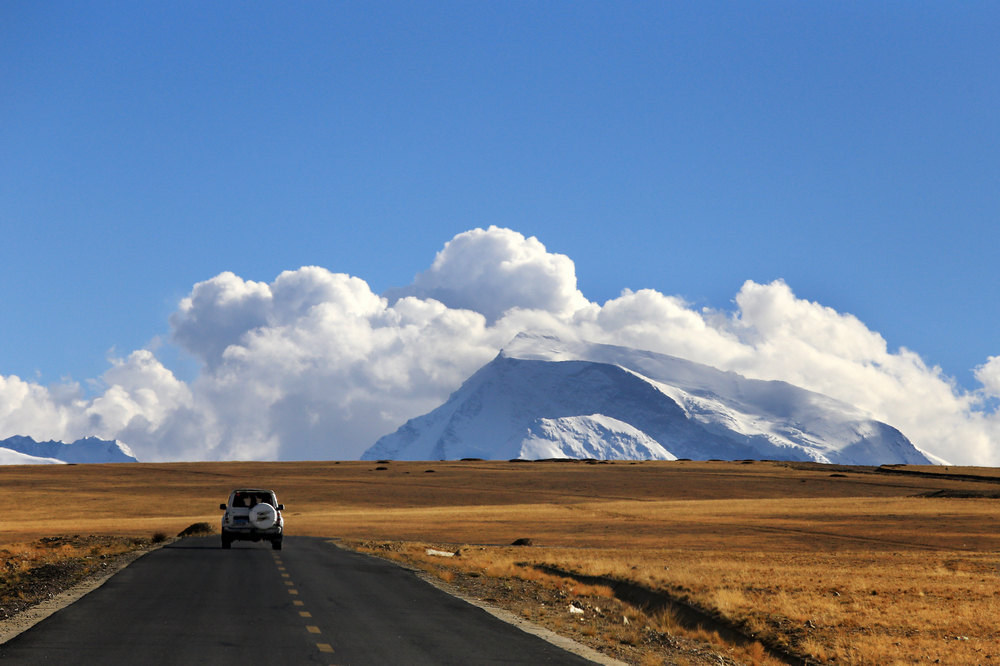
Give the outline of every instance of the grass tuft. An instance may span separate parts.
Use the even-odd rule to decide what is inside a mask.
[[[198,522],[190,525],[177,534],[178,537],[196,536],[201,536],[214,534],[216,531],[214,527],[210,523],[204,522]]]

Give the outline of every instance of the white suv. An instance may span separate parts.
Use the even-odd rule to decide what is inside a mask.
[[[270,541],[274,550],[282,550],[283,520],[281,513],[285,507],[277,502],[274,491],[259,489],[235,489],[230,495],[227,503],[220,504],[220,509],[226,511],[222,519],[221,532],[222,548],[229,549],[233,540]]]

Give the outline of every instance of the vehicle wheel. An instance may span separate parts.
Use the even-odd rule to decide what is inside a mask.
[[[224,549],[230,549],[232,541],[228,538],[224,536],[223,535],[221,542],[221,547]]]
[[[281,539],[271,540],[273,550],[281,550],[282,548],[282,541]]]

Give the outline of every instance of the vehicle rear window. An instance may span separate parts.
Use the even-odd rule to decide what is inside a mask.
[[[232,507],[251,507],[257,504],[265,503],[274,506],[274,500],[270,493],[236,493],[233,498]]]

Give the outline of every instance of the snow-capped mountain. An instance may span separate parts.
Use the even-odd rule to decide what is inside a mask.
[[[138,462],[128,445],[116,440],[104,440],[94,437],[83,438],[69,444],[55,441],[36,442],[32,437],[14,436],[0,441],[0,464],[82,463]]]
[[[26,454],[4,447],[0,447],[0,465],[24,465],[47,464],[65,464],[64,461],[58,460],[54,458],[39,457]]]
[[[623,347],[564,340],[546,335],[521,334],[467,381],[440,407],[403,425],[394,433],[382,437],[362,455],[362,459],[386,458],[420,460],[475,458],[493,459],[569,457],[607,459],[782,459],[844,464],[931,463],[901,432],[838,400],[782,382],[755,380],[675,357]]]

